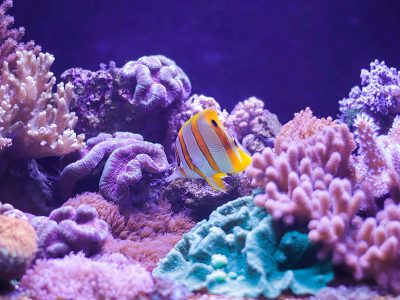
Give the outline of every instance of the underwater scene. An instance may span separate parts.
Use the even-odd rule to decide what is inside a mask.
[[[241,300],[250,299],[365,300],[400,299],[400,1],[231,1],[57,0],[1,0],[0,8],[0,300]]]

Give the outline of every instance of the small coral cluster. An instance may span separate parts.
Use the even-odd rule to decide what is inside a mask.
[[[357,86],[353,87],[350,92],[348,98],[339,101],[341,114],[340,119],[351,127],[354,123],[354,118],[362,112],[374,118],[383,131],[383,134],[389,128],[395,116],[400,113],[400,72],[393,68],[389,68],[384,61],[374,60],[370,65],[370,70],[364,69],[361,70],[361,87]]]

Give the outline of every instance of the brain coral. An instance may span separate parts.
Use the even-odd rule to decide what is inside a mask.
[[[123,100],[141,110],[145,110],[154,109],[154,107],[168,107],[173,103],[183,101],[189,97],[191,90],[191,85],[189,80],[185,73],[170,59],[161,55],[156,55],[152,56],[145,56],[140,58],[136,61],[131,61],[125,64],[119,71],[116,76],[117,93]]]
[[[262,209],[255,207],[252,201],[252,197],[244,197],[233,201],[220,207],[211,214],[210,218],[199,223],[187,234],[183,238],[166,257],[162,259],[153,273],[157,277],[167,277],[183,283],[191,290],[199,290],[205,288],[211,293],[234,296],[257,297],[261,295],[274,298],[280,295],[284,290],[289,289],[296,294],[302,294],[315,293],[333,278],[333,274],[330,262],[319,262],[316,257],[316,248],[308,240],[307,235],[297,231],[285,231],[272,221],[272,217],[266,214]]]
[[[149,293],[153,291],[154,284],[150,274],[143,268],[140,265],[132,263],[126,258],[120,254],[115,254],[107,255],[92,259],[88,259],[81,253],[79,254],[72,254],[62,259],[39,260],[32,269],[31,268],[22,279],[20,285],[25,294],[33,299],[72,299],[77,300],[100,299],[110,299],[127,300],[136,299],[140,293]]]
[[[13,279],[19,279],[30,265],[34,258],[37,249],[36,236],[35,230],[32,227],[27,221],[4,215],[0,215],[0,281],[7,282]]]
[[[99,219],[95,209],[87,205],[82,204],[75,209],[71,206],[66,206],[53,210],[49,217],[34,217],[31,222],[38,234],[39,250],[37,256],[40,258],[47,258],[62,257],[71,252],[77,252],[82,251],[89,256],[95,254],[100,251],[109,233],[107,223]]]

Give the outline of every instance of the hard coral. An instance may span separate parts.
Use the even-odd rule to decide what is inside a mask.
[[[189,97],[191,90],[191,85],[189,80],[185,73],[173,61],[162,55],[157,55],[153,56],[145,56],[140,58],[136,61],[131,61],[125,64],[118,72],[116,76],[117,93],[123,100],[132,105],[138,110],[152,110],[157,107],[165,108],[176,102],[181,102]]]
[[[370,65],[370,70],[361,69],[361,87],[357,86],[353,87],[349,94],[348,98],[339,101],[341,114],[339,118],[350,126],[352,126],[356,116],[361,113],[365,113],[374,118],[374,121],[381,127],[382,133],[386,133],[393,119],[400,111],[400,72],[394,68],[390,68],[386,66],[384,61],[374,60]]]
[[[40,51],[40,46],[35,45],[34,41],[30,41],[26,43],[22,43],[21,40],[24,36],[25,30],[23,27],[15,28],[10,28],[14,23],[14,19],[12,16],[6,15],[7,11],[13,6],[13,0],[5,0],[0,6],[0,65],[3,65],[4,62],[7,62],[11,69],[14,69],[16,65],[16,52],[25,50],[29,51],[33,51],[37,56]]]
[[[112,89],[113,77],[108,70],[101,70],[93,72],[79,68],[73,68],[66,71],[61,75],[61,79],[65,82],[69,82],[73,84],[74,88],[73,100],[71,104],[70,109],[76,113],[78,120],[75,130],[90,136],[95,136],[102,131],[113,131],[115,116],[116,113],[121,111],[116,108],[116,103],[112,99]],[[121,130],[117,126],[116,131]]]
[[[296,294],[302,294],[315,293],[333,278],[333,274],[329,263],[324,263],[317,261],[314,254],[316,249],[308,240],[306,235],[297,231],[289,231],[278,227],[263,210],[254,206],[250,196],[232,201],[220,207],[212,213],[208,221],[204,220],[196,225],[159,264],[153,273],[157,277],[166,277],[185,284],[190,290],[197,290],[207,288],[208,292],[233,296],[257,297],[261,295],[268,297],[278,297],[285,289],[290,289]]]
[[[0,215],[2,215],[19,219],[27,221],[28,219],[28,218],[23,212],[19,210],[14,208],[11,204],[7,203],[1,203],[0,201]]]
[[[311,137],[320,132],[324,129],[328,127],[334,127],[338,125],[334,122],[331,117],[325,118],[316,118],[313,114],[310,108],[307,107],[306,109],[299,112],[300,113],[295,113],[294,118],[283,126],[280,131],[276,138],[274,145],[275,150],[278,154],[283,151],[286,151],[290,143],[295,143],[298,141],[304,140]]]
[[[68,111],[72,95],[73,86],[68,83],[65,87],[62,83],[57,85],[57,92],[52,92],[56,79],[49,70],[55,58],[47,53],[40,53],[37,57],[33,52],[23,51],[17,51],[17,66],[15,70],[11,70],[7,62],[4,63],[1,72],[0,97],[2,101],[0,105],[0,118],[1,122],[0,133],[0,152],[5,152],[12,158],[37,158],[51,156],[58,156],[72,152],[84,146],[84,136],[75,134],[73,129],[77,121],[75,114]]]
[[[51,258],[62,257],[72,252],[77,252],[82,251],[88,256],[98,253],[101,249],[109,233],[107,223],[102,220],[98,219],[95,209],[87,205],[79,205],[76,209],[71,206],[65,206],[52,211],[49,217],[35,217],[30,221],[36,230],[38,235],[38,242],[39,250],[37,254],[37,258]]]
[[[398,225],[400,218],[399,208],[393,202],[398,201],[400,186],[398,170],[399,161],[398,136],[398,121],[396,120],[388,135],[378,135],[371,119],[367,116],[359,115],[355,123],[358,146],[358,154],[351,154],[356,145],[352,135],[345,124],[324,127],[310,136],[292,143],[288,143],[279,154],[271,149],[265,149],[262,154],[254,155],[253,163],[246,171],[255,186],[263,187],[266,193],[256,196],[255,202],[266,209],[277,219],[282,219],[288,223],[299,223],[308,224],[310,241],[324,245],[318,256],[325,257],[331,254],[334,263],[350,270],[357,280],[372,278],[383,288],[399,293],[400,289],[397,270],[400,265],[400,258],[397,248],[400,238]]]
[[[30,269],[21,281],[20,286],[26,295],[34,299],[74,299],[78,300],[97,299],[117,299],[124,300],[137,299],[138,295],[142,293],[146,294],[153,292],[154,284],[150,274],[138,264],[132,263],[126,258],[119,254],[115,254],[107,255],[92,259],[88,259],[82,254],[72,254],[62,259],[39,260],[32,269]]]
[[[81,152],[81,158],[77,161],[68,165],[62,172],[60,178],[60,188],[61,194],[64,199],[72,195],[76,182],[80,179],[93,173],[96,168],[103,168],[101,163],[103,159],[107,158],[99,183],[99,192],[108,200],[127,206],[133,203],[139,204],[141,201],[137,194],[140,187],[147,188],[139,185],[140,180],[151,180],[151,174],[158,174],[164,172],[168,166],[168,162],[162,146],[159,144],[154,144],[143,140],[142,136],[130,133],[117,132],[112,136],[108,134],[101,134],[88,140],[88,148]],[[147,201],[152,199],[143,199]]]
[[[27,221],[4,215],[0,215],[0,282],[7,282],[13,279],[19,279],[25,272],[33,260],[37,249],[36,236],[35,230],[32,227]]]

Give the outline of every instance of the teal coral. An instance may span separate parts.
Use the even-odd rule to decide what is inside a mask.
[[[161,260],[153,273],[155,277],[165,277],[182,283],[192,290],[201,290],[205,288],[211,293],[240,297],[257,297],[261,295],[270,298],[278,297],[284,290],[290,289],[296,295],[313,294],[325,286],[333,277],[331,262],[321,262],[316,259],[316,247],[309,242],[306,234],[296,231],[285,231],[283,227],[273,221],[272,217],[262,209],[257,207],[253,204],[252,197],[243,197],[230,202],[220,207],[210,215],[209,221],[204,220],[197,224],[189,233],[185,234],[183,238],[167,256]]]

